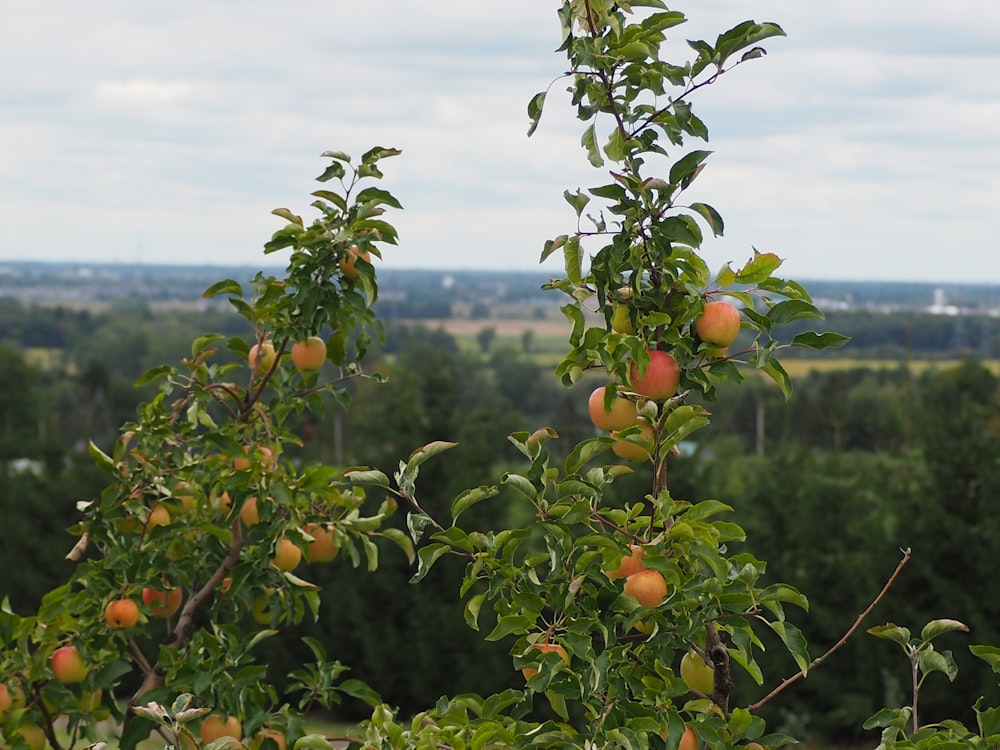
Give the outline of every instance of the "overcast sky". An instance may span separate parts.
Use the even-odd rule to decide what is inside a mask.
[[[308,203],[327,148],[358,154],[375,144],[400,148],[404,155],[385,162],[386,183],[406,208],[391,217],[401,231],[400,247],[386,249],[385,264],[393,267],[535,269],[543,242],[576,226],[562,190],[604,184],[607,175],[588,166],[562,81],[554,85],[538,133],[527,139],[526,102],[565,69],[554,0],[287,0],[169,0],[97,0],[88,4],[39,1],[6,7],[0,40],[0,259],[263,264],[262,244],[281,223],[269,210],[283,205],[312,218]],[[768,41],[769,56],[734,70],[693,102],[710,131],[713,156],[690,197],[712,203],[727,220],[726,238],[706,241],[709,264],[745,261],[754,247],[786,257],[785,273],[796,278],[1000,281],[1000,3],[962,0],[941,4],[894,0],[844,0],[834,3],[793,0],[702,0],[675,5],[691,18],[670,36],[681,50],[685,38],[709,38],[747,18],[778,22],[790,36]]]

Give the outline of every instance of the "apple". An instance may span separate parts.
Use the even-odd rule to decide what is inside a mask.
[[[694,651],[689,651],[681,658],[680,671],[681,678],[689,689],[705,696],[711,696],[714,692],[714,667]]]
[[[32,750],[43,750],[48,744],[47,738],[43,730],[37,725],[26,724],[18,727],[17,731],[21,738],[28,746]]]
[[[339,546],[336,540],[334,530],[330,527],[312,523],[304,526],[304,531],[314,539],[306,549],[305,555],[308,562],[328,562],[333,560],[339,552]]]
[[[630,309],[629,305],[617,303],[613,305],[613,310],[610,324],[612,329],[617,332],[630,335],[636,334],[636,329],[630,317]]]
[[[342,273],[345,277],[353,279],[357,278],[359,272],[356,266],[356,261],[358,257],[362,258],[365,262],[371,263],[370,254],[368,251],[361,252],[359,248],[355,245],[350,247],[345,256],[340,259],[339,263],[339,267]]]
[[[642,445],[618,436],[618,431],[612,431],[609,436],[615,441],[612,446],[612,451],[620,458],[631,461],[640,462],[650,459],[650,451]],[[637,423],[639,430],[639,437],[646,441],[652,446],[655,439],[655,433],[653,427],[645,421],[641,421]]]
[[[697,736],[691,726],[687,726],[678,745],[678,750],[698,750],[699,745]]]
[[[642,606],[651,607],[659,606],[667,598],[668,588],[667,583],[660,572],[652,569],[644,569],[627,577],[623,589],[624,593],[635,598]]]
[[[279,570],[284,571],[290,571],[297,567],[302,557],[302,550],[293,542],[286,538],[282,538],[279,542],[272,561],[273,565]]]
[[[668,353],[658,350],[648,350],[649,362],[644,373],[641,373],[635,362],[631,362],[629,374],[629,389],[654,401],[662,401],[674,395],[679,385],[680,377],[680,368],[674,357]]]
[[[79,683],[86,679],[89,670],[82,656],[75,646],[70,645],[57,648],[50,659],[54,676],[60,682],[66,684]]]
[[[89,714],[94,712],[100,707],[102,698],[102,689],[97,689],[81,697],[78,705],[81,711]]]
[[[16,710],[24,707],[25,703],[24,693],[21,689],[10,684],[4,684],[0,683],[0,720],[6,711],[11,710]]]
[[[561,645],[548,643],[541,643],[532,645],[532,649],[544,653],[554,652],[559,654],[564,661],[568,661],[569,657],[566,651]],[[539,672],[537,667],[528,666],[521,669],[524,678],[527,680]]]
[[[262,625],[270,625],[271,620],[269,608],[270,600],[270,592],[268,592],[256,598],[253,603],[251,612],[255,621]]]
[[[250,750],[260,750],[264,745],[264,740],[269,739],[273,740],[277,746],[279,750],[286,750],[287,746],[284,734],[276,730],[270,729],[261,729],[248,744]]]
[[[618,395],[612,401],[610,410],[605,408],[605,401],[606,387],[602,386],[593,391],[588,402],[588,410],[592,422],[597,428],[607,430],[621,430],[636,424],[638,418],[636,403]]]
[[[730,345],[737,337],[740,331],[741,319],[739,310],[733,305],[724,301],[711,301],[705,304],[704,310],[695,321],[695,329],[698,336],[702,341],[712,346],[724,349]]]
[[[112,629],[129,629],[135,626],[139,618],[139,608],[135,601],[127,598],[123,598],[112,601],[105,607],[105,620],[107,625]]]
[[[319,370],[326,360],[327,348],[325,341],[317,336],[312,336],[303,341],[294,342],[291,349],[291,357],[294,364],[300,371],[312,371]]]
[[[150,510],[147,518],[146,527],[147,532],[158,526],[170,525],[172,519],[170,514],[165,505],[158,503]]]
[[[276,356],[275,348],[271,342],[266,341],[261,344],[254,344],[250,349],[248,355],[248,362],[257,375],[262,375],[269,371],[274,363]]]
[[[234,716],[223,716],[214,712],[205,717],[201,724],[200,733],[202,741],[206,745],[222,737],[232,737],[238,740],[242,739],[242,726],[240,720]]]
[[[258,505],[258,501],[256,496],[251,496],[245,502],[240,511],[240,516],[243,522],[247,527],[251,527],[259,523],[260,519]]]
[[[232,500],[227,491],[224,490],[220,495],[218,495],[215,501],[222,515],[228,515],[232,506]]]
[[[622,558],[618,567],[606,573],[611,580],[616,580],[622,578],[626,578],[644,569],[642,559],[644,556],[644,549],[639,545],[630,545],[630,553]]]
[[[744,746],[749,750],[764,750],[763,746],[759,743],[755,742],[749,742]]]
[[[151,612],[154,616],[165,617],[175,614],[180,607],[183,596],[182,589],[170,587],[167,583],[168,588],[165,592],[146,587],[142,589],[141,597],[144,604],[150,607]]]

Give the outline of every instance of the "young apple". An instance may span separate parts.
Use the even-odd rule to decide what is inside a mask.
[[[291,571],[298,565],[302,557],[302,550],[293,542],[286,538],[282,538],[278,545],[273,558],[272,563],[279,571]]]
[[[559,654],[564,661],[568,661],[569,657],[566,651],[561,645],[549,643],[540,643],[532,645],[532,649],[544,653],[554,652]],[[538,672],[538,668],[533,666],[528,666],[521,669],[524,680],[528,680]]]
[[[675,394],[680,383],[680,368],[675,358],[668,353],[658,350],[649,350],[649,362],[643,374],[635,362],[631,363],[629,374],[629,389],[654,401],[663,401]]]
[[[636,403],[618,395],[612,400],[610,409],[605,408],[606,387],[602,386],[593,391],[588,402],[588,409],[591,420],[595,427],[605,430],[620,430],[634,425],[638,419]]]
[[[250,349],[248,355],[248,362],[257,375],[263,375],[269,371],[275,360],[276,356],[276,352],[272,343],[265,341],[262,345],[254,344]]]
[[[339,267],[342,273],[345,277],[353,279],[357,278],[359,272],[355,265],[358,257],[368,263],[372,262],[368,251],[361,252],[357,246],[351,246],[348,251],[348,254],[340,259],[339,263]]]
[[[60,682],[66,684],[79,683],[86,679],[89,670],[82,656],[75,646],[69,645],[56,649],[51,658],[51,664],[54,676]]]
[[[645,553],[641,545],[630,545],[630,553],[622,557],[621,561],[618,567],[605,573],[612,580],[616,580],[622,578],[626,578],[644,569],[642,560]]]
[[[293,344],[291,350],[291,357],[294,365],[301,371],[312,371],[319,370],[326,360],[327,348],[325,341],[317,336],[312,336],[303,341],[298,341]]]
[[[741,318],[739,310],[730,303],[723,301],[711,301],[706,304],[703,312],[695,321],[695,329],[698,336],[702,341],[714,347],[724,349],[734,342],[740,332]]]
[[[688,651],[682,658],[680,665],[680,676],[689,689],[706,696],[711,696],[714,691],[714,668],[703,659],[700,655],[693,651]]]
[[[222,737],[228,736],[240,740],[242,736],[242,724],[236,716],[223,716],[214,712],[205,717],[201,724],[200,733],[202,741],[206,745]]]
[[[122,598],[110,602],[105,609],[105,620],[107,625],[112,629],[129,629],[135,626],[139,618],[139,608],[134,600],[126,598]]]
[[[624,585],[623,592],[627,595],[634,597],[642,606],[651,607],[657,607],[666,599],[668,592],[668,585],[660,572],[652,569],[644,569],[628,577]]]

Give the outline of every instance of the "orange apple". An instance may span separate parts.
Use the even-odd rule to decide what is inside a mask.
[[[714,667],[694,651],[689,651],[682,658],[680,665],[680,676],[689,689],[706,696],[711,696],[714,692]]]
[[[617,430],[624,429],[635,424],[638,419],[636,403],[618,395],[612,401],[610,410],[605,408],[605,401],[606,387],[602,386],[593,391],[588,402],[588,410],[592,422],[597,428],[607,430]]]
[[[277,547],[272,562],[277,569],[283,571],[291,571],[298,565],[302,557],[302,550],[293,542],[290,539],[282,538]]]
[[[643,606],[652,607],[658,606],[666,599],[668,592],[667,583],[660,572],[652,569],[644,569],[626,578],[623,589],[624,593],[633,597]]]
[[[724,349],[730,345],[737,337],[740,331],[741,319],[739,310],[733,305],[724,301],[711,301],[706,304],[703,312],[695,321],[695,329],[698,336],[702,341],[712,346]]]
[[[200,730],[200,735],[203,743],[208,744],[224,736],[232,737],[238,740],[242,739],[242,724],[236,716],[223,716],[214,712],[203,719]]]
[[[620,458],[631,461],[638,462],[649,460],[651,455],[649,450],[641,444],[617,436],[620,431],[612,431],[609,436],[615,441],[612,446],[612,451]],[[654,428],[646,421],[639,421],[637,425],[639,429],[640,437],[652,447],[655,436]]]
[[[678,750],[698,750],[699,743],[697,736],[691,726],[687,726],[678,745]]]
[[[325,341],[317,336],[312,336],[303,341],[294,342],[291,349],[291,357],[294,364],[300,371],[312,371],[319,370],[326,360],[327,348]]]
[[[264,740],[269,739],[273,740],[277,746],[278,750],[287,750],[286,738],[284,734],[274,729],[261,729],[248,744],[249,750],[260,750],[264,745]]]
[[[306,550],[305,555],[308,562],[328,562],[333,560],[339,552],[339,546],[336,540],[333,528],[312,523],[304,526],[304,531],[314,538]]]
[[[649,350],[649,362],[644,373],[641,373],[635,362],[631,363],[629,374],[629,389],[654,401],[662,401],[676,394],[680,379],[680,368],[673,356],[660,350]]]
[[[339,267],[342,273],[345,277],[353,279],[357,278],[359,272],[356,266],[356,261],[358,257],[362,258],[365,262],[371,263],[370,254],[368,251],[361,252],[357,246],[351,246],[347,254],[339,260]]]
[[[251,527],[259,523],[260,519],[258,505],[258,501],[256,496],[251,496],[245,502],[240,511],[240,516],[243,522],[247,527]]]
[[[70,645],[57,648],[50,659],[54,676],[60,682],[66,684],[79,683],[86,679],[89,670],[82,656],[75,646]]]
[[[548,643],[540,643],[532,645],[532,649],[543,653],[554,652],[559,654],[564,661],[568,661],[569,657],[566,651],[561,645]],[[522,674],[527,681],[538,672],[538,668],[530,666],[522,668]]]
[[[154,616],[163,617],[171,616],[177,612],[182,602],[183,594],[181,589],[171,587],[167,584],[168,588],[165,592],[147,587],[142,589],[141,597],[144,604],[150,607],[150,611]]]
[[[162,526],[169,525],[172,519],[170,514],[165,505],[158,503],[150,510],[147,518],[146,525],[147,533],[157,526]]]
[[[105,620],[107,625],[112,629],[129,629],[135,626],[139,618],[139,608],[134,600],[126,598],[122,598],[110,602],[105,609]]]
[[[24,704],[24,697],[19,688],[10,687],[6,684],[0,683],[0,719],[8,710],[22,708]]]
[[[626,578],[644,569],[642,559],[645,555],[643,548],[639,545],[630,545],[630,553],[622,558],[618,567],[606,573],[611,580],[616,580],[622,578]]]
[[[248,355],[248,362],[257,375],[262,375],[269,371],[275,360],[276,356],[276,352],[272,343],[265,341],[262,345],[254,344],[250,349]]]

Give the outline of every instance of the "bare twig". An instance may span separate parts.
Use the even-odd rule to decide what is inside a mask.
[[[911,552],[909,548],[902,550],[903,555],[892,574],[878,594],[871,603],[857,618],[853,624],[843,636],[829,649],[810,663],[809,668],[813,669],[823,663],[827,658],[844,645],[847,641],[857,630],[863,621],[884,597],[895,581],[911,557]],[[748,706],[748,710],[754,711],[759,709],[786,688],[804,676],[804,672],[799,672],[782,681],[777,687],[760,700]]]

